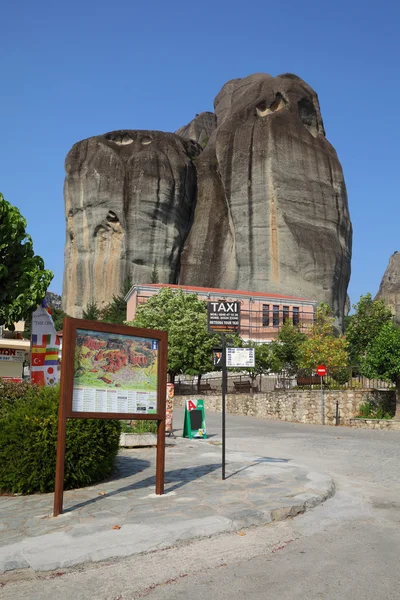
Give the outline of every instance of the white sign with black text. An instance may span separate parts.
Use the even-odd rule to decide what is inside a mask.
[[[251,368],[255,366],[255,352],[254,348],[234,348],[228,347],[226,350],[227,367],[247,367]]]

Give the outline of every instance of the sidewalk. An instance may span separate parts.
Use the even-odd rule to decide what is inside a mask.
[[[64,495],[64,514],[52,518],[53,494],[26,496],[0,496],[0,573],[26,568],[36,571],[46,571],[76,566],[83,563],[110,560],[169,547],[181,541],[268,523],[298,514],[322,502],[334,493],[334,484],[329,476],[312,472],[284,457],[274,458],[239,452],[227,452],[227,480],[221,481],[221,449],[218,442],[177,438],[167,442],[166,457],[165,496],[155,496],[155,449],[122,449],[117,459],[117,470],[111,480],[83,489],[66,491]]]

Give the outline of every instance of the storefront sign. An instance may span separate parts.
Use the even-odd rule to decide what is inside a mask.
[[[9,348],[0,348],[0,361],[24,362],[25,358],[25,352],[24,350],[20,350]]]

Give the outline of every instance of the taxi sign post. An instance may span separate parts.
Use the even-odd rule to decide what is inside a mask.
[[[211,333],[217,333],[221,335],[222,355],[218,357],[218,364],[220,364],[222,369],[222,480],[226,479],[225,473],[226,459],[226,403],[227,381],[227,363],[226,340],[226,333],[240,333],[240,302],[236,301],[228,301],[218,300],[218,301],[208,301],[208,331]]]

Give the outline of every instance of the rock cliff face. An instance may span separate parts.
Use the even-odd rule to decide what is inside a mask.
[[[178,129],[175,133],[185,138],[193,140],[203,146],[207,144],[210,137],[216,126],[216,117],[214,113],[208,112],[202,112],[195,117],[190,123],[185,126]]]
[[[264,74],[256,74],[245,78],[228,82],[214,100],[217,126],[201,156],[197,159],[198,191],[194,221],[183,252],[179,283],[256,291],[298,295],[330,303],[341,324],[350,272],[352,232],[343,173],[335,151],[326,139],[317,95],[306,83],[296,76],[288,74],[274,77]]]
[[[341,325],[350,270],[352,232],[343,173],[335,151],[326,139],[317,94],[296,75],[285,74],[274,78],[263,73],[227,82],[215,99],[215,113],[202,113],[175,134],[152,131],[119,131],[91,138],[75,144],[66,159],[65,195],[67,226],[63,304],[67,314],[78,316],[89,302],[105,303],[121,290],[122,283],[129,274],[135,283],[150,283],[152,268],[156,263],[160,282],[278,293],[305,297],[330,303]]]
[[[67,222],[63,300],[64,309],[70,316],[80,316],[89,302],[96,302],[100,307],[111,300],[113,294],[119,294],[125,279],[129,274],[135,282],[150,282],[153,265],[157,265],[160,282],[176,282],[179,268],[180,254],[191,222],[196,192],[196,173],[193,161],[202,149],[196,143],[172,134],[154,131],[126,131],[113,132],[84,140],[74,145],[66,158],[65,203]]]
[[[400,323],[400,253],[396,251],[390,258],[388,266],[384,274],[377,294],[375,299],[382,299],[385,303],[392,311],[395,316],[396,321]]]

